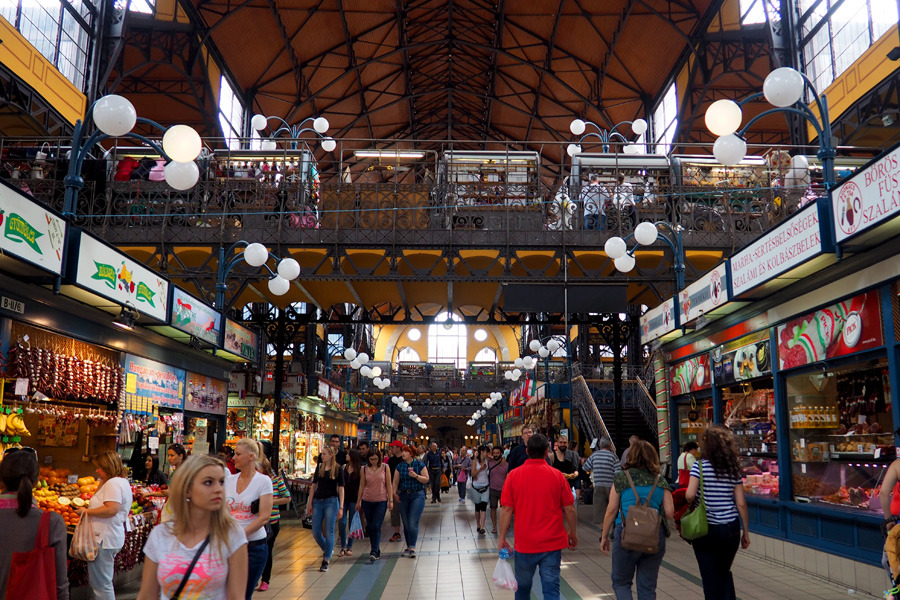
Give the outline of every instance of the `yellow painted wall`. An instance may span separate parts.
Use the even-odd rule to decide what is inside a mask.
[[[884,34],[827,88],[824,92],[827,98],[829,117],[832,122],[848,109],[863,96],[889,76],[897,67],[896,63],[887,59],[886,55],[897,43],[898,33],[896,24]],[[818,137],[812,125],[808,125],[808,135],[811,140]],[[818,111],[813,103],[811,107],[818,118]]]
[[[181,7],[176,0],[157,0],[155,7],[155,18],[158,20],[171,22],[174,21],[181,23],[189,23],[189,19]]]
[[[0,17],[0,62],[7,67],[48,102],[68,121],[73,124],[86,113],[86,97],[68,80],[4,18]]]
[[[374,354],[377,361],[389,360],[395,363],[400,349],[404,347],[410,347],[418,353],[422,361],[428,361],[428,325],[400,326],[390,325],[381,327],[378,331]],[[519,357],[516,340],[512,327],[496,326],[479,326],[468,326],[467,353],[467,361],[472,362],[479,351],[485,347],[490,347],[497,351],[499,361],[504,359],[498,349],[504,347],[509,348],[510,360],[514,360]],[[473,335],[477,329],[485,329],[489,335],[484,342],[477,341]],[[415,341],[409,339],[407,334],[410,329],[418,329],[422,334],[419,340]],[[494,333],[499,330],[500,340]],[[386,355],[391,348],[391,356]]]
[[[740,29],[740,21],[741,13],[739,0],[726,0],[723,4],[717,16],[710,25],[708,32],[734,31]]]

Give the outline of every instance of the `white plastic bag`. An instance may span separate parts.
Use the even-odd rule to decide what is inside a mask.
[[[517,591],[518,585],[513,568],[508,561],[498,557],[492,578],[495,585],[500,589],[513,591]]]

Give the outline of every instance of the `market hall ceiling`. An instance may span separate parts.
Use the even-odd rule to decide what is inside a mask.
[[[451,140],[491,150],[493,140],[527,141],[527,149],[542,150],[546,162],[561,164],[563,146],[543,143],[572,141],[567,126],[576,115],[607,128],[622,121],[647,117],[669,83],[690,61],[691,90],[681,108],[681,141],[713,141],[692,126],[710,101],[722,96],[737,97],[758,89],[772,66],[768,26],[739,27],[738,0],[540,0],[485,2],[478,0],[428,0],[401,2],[385,0],[330,0],[283,2],[272,0],[184,0],[183,9],[194,25],[171,23],[173,39],[165,39],[166,24],[145,16],[128,15],[129,41],[110,71],[109,90],[131,97],[141,115],[169,122],[174,114],[215,136],[215,91],[203,89],[202,59],[206,52],[190,46],[207,40],[250,107],[250,112],[281,117],[293,125],[311,116],[327,116],[332,126],[328,133],[344,143],[343,149],[372,145],[369,140],[403,139],[416,140]],[[785,141],[788,126],[777,116],[754,127],[758,141]],[[317,158],[326,165],[335,158],[318,149]]]

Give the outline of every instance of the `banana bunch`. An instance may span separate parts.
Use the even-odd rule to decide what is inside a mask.
[[[0,435],[15,436],[30,436],[31,434],[25,425],[22,415],[18,413],[8,414],[0,414]]]

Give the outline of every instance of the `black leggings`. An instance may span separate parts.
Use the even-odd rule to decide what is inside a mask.
[[[273,565],[273,553],[274,545],[280,529],[280,521],[278,521],[269,524],[270,531],[267,538],[268,552],[268,558],[263,571],[261,581],[266,583],[270,582],[271,573]]]
[[[692,544],[701,576],[705,600],[735,600],[736,594],[731,569],[732,564],[740,544],[741,536],[740,520],[736,519],[730,523],[719,525],[709,524],[709,533],[705,536],[696,540]]]

